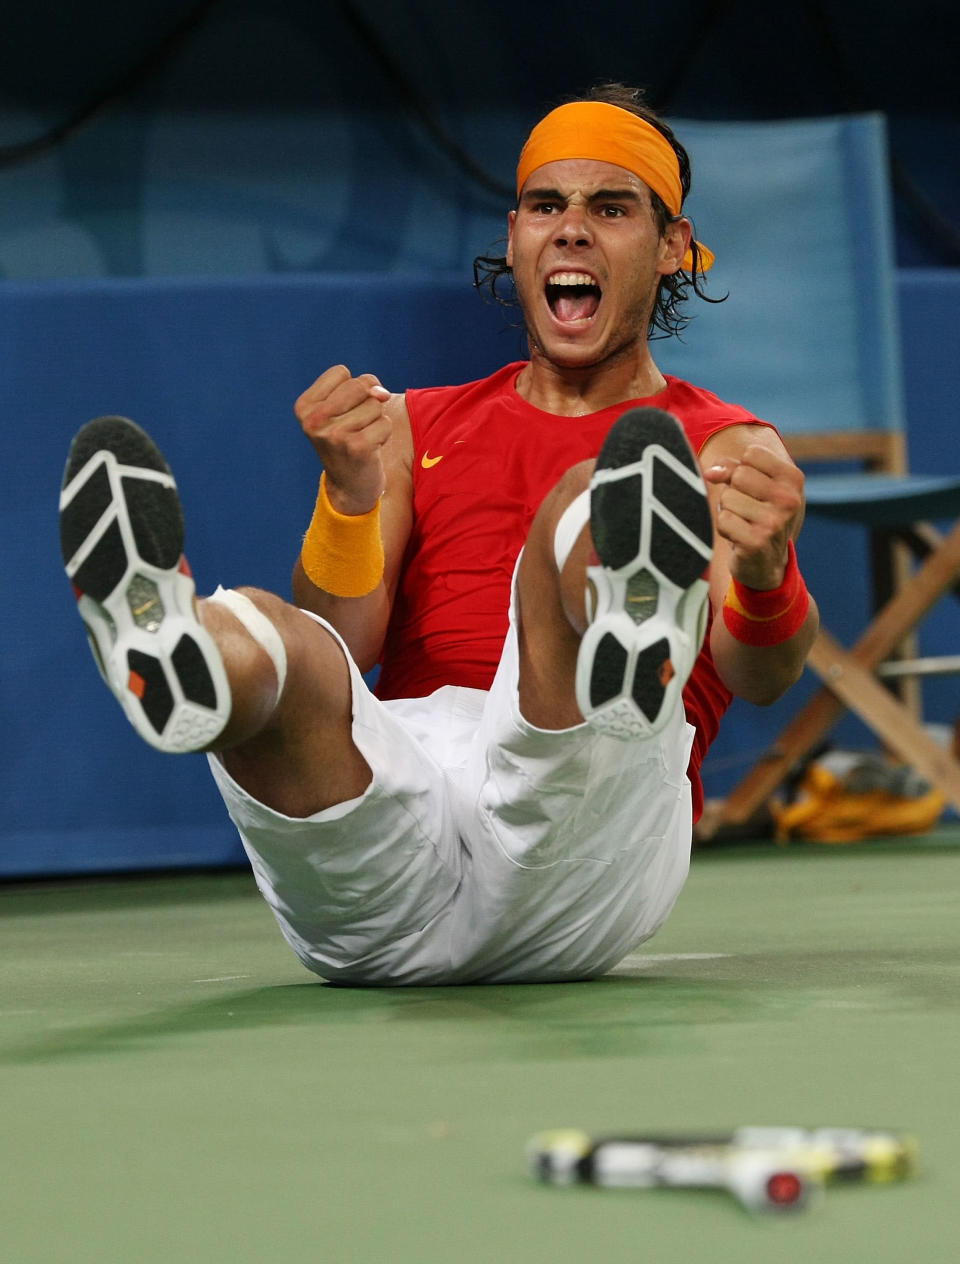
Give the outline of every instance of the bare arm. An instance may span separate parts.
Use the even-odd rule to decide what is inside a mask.
[[[361,597],[340,597],[324,591],[307,578],[298,555],[292,578],[293,596],[298,605],[323,617],[339,631],[361,671],[372,669],[380,654],[400,574],[402,559],[413,521],[412,442],[404,397],[390,394],[371,373],[354,377],[340,364],[327,370],[297,401],[294,409],[303,429],[324,466],[329,503],[342,515],[365,514],[381,499],[381,526],[385,565],[383,579],[371,593]]]
[[[710,643],[715,665],[726,686],[737,696],[764,706],[776,701],[799,678],[820,624],[813,598],[804,623],[789,639],[771,646],[749,646],[735,639],[723,622],[722,607],[732,576],[749,588],[764,592],[780,587],[788,558],[787,543],[798,536],[804,515],[803,476],[774,430],[756,426],[735,426],[717,433],[704,445],[700,459],[711,500],[716,532],[715,552],[710,574],[710,598],[714,616]]]

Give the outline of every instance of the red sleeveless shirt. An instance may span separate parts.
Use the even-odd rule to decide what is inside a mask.
[[[382,698],[425,696],[446,683],[487,690],[492,682],[507,629],[510,586],[515,563],[541,501],[567,468],[596,455],[611,424],[628,408],[646,404],[666,409],[680,420],[695,452],[713,433],[727,426],[758,422],[752,414],[678,378],[667,377],[667,388],[646,399],[631,400],[583,417],[561,417],[535,408],[520,397],[514,386],[524,362],[510,364],[487,378],[459,386],[408,390],[406,396],[414,443],[414,521],[383,654],[377,693]],[[683,693],[687,718],[697,731],[690,763],[695,820],[703,808],[699,768],[732,696],[721,683],[706,644]]]

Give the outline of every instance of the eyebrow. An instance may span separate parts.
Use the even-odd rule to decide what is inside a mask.
[[[587,203],[595,203],[601,201],[629,201],[640,202],[640,194],[635,190],[628,187],[613,189],[600,189],[589,195],[587,199]],[[535,188],[524,191],[521,201],[567,201],[568,195],[555,188]]]

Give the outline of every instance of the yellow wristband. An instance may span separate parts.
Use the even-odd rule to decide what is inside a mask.
[[[320,486],[312,520],[304,538],[301,554],[301,563],[308,578],[319,588],[332,595],[342,597],[361,597],[373,591],[381,581],[384,571],[384,555],[380,523],[380,500],[371,510],[361,515],[343,515],[332,507],[326,491],[326,473],[321,476]]]

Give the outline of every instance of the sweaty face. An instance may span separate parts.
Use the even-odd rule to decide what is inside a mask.
[[[675,271],[683,252],[679,245],[685,233],[671,225],[661,238],[647,187],[636,175],[606,162],[573,159],[548,163],[531,173],[522,191],[517,212],[511,214],[508,255],[531,343],[531,351],[562,367],[583,367],[597,363],[644,340],[660,276]]]

